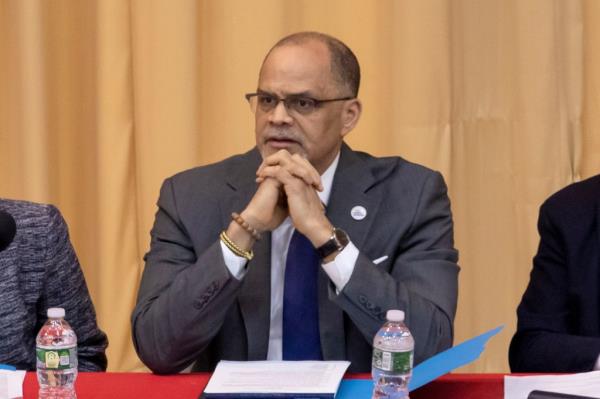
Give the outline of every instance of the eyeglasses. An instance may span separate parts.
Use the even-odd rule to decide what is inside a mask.
[[[286,109],[302,115],[306,115],[313,112],[323,103],[338,101],[343,101],[353,99],[356,97],[346,97],[330,99],[315,99],[310,97],[298,95],[293,95],[283,98],[277,96],[272,94],[262,93],[249,93],[244,95],[250,104],[252,112],[256,112],[258,108],[259,110],[266,113],[275,109],[280,102],[283,102]]]

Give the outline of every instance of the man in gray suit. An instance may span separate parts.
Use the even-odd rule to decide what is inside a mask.
[[[351,361],[350,371],[370,372],[373,336],[385,320],[387,309],[404,309],[407,324],[415,337],[415,363],[451,346],[457,297],[457,252],[453,246],[453,225],[446,187],[440,174],[397,157],[378,158],[352,150],[342,141],[358,122],[363,107],[357,97],[360,75],[358,63],[352,51],[337,39],[316,32],[303,32],[281,39],[266,56],[260,71],[257,92],[246,95],[255,114],[256,149],[220,162],[180,173],[163,182],[150,247],[132,321],[133,341],[141,360],[156,373],[175,373],[190,366],[197,371],[212,370],[219,360],[255,360],[296,358],[286,355],[292,333],[287,325],[294,316],[286,307],[299,306],[306,325],[316,325],[316,351],[303,358]],[[295,235],[303,237],[317,257],[313,289],[307,260],[306,273],[287,278]],[[291,300],[288,291],[306,280],[306,285]],[[306,334],[306,352],[312,344],[309,330]]]

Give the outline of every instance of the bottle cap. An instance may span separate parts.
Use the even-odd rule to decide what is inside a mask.
[[[47,313],[47,317],[50,318],[64,318],[65,314],[65,312],[64,308],[48,308]]]
[[[398,322],[404,321],[405,316],[404,311],[400,310],[388,310],[386,314],[387,321]]]

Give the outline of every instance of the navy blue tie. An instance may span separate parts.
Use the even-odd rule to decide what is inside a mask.
[[[282,341],[283,351],[283,360],[322,360],[322,355],[320,341],[318,316],[318,300],[317,279],[320,260],[318,255],[311,242],[301,233],[294,231],[289,245],[286,263],[284,282],[283,315]]]

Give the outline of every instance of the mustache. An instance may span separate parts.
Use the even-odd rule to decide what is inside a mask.
[[[296,132],[286,129],[274,129],[269,131],[268,131],[266,136],[266,140],[272,140],[270,139],[279,140],[289,140],[299,142],[301,142],[301,137]]]

